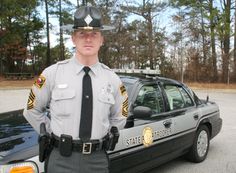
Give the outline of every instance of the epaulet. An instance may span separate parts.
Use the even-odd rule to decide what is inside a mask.
[[[101,67],[110,71],[112,71],[109,67],[102,63],[101,62]]]
[[[59,61],[58,60],[57,65],[67,64],[70,60],[71,59],[65,59],[67,60]]]

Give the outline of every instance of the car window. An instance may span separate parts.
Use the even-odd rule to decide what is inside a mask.
[[[195,105],[194,104],[191,98],[188,94],[183,88],[179,86],[169,85],[165,85],[164,87],[168,100],[170,108],[170,110],[174,110],[183,108],[191,106]]]
[[[135,102],[135,106],[143,106],[148,107],[152,110],[153,114],[164,112],[164,104],[163,100],[162,95],[158,87],[150,85],[151,86],[143,86],[139,91]]]

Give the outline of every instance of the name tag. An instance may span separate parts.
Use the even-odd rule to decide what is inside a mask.
[[[58,87],[60,89],[64,89],[68,87],[68,84],[58,84],[57,88]]]

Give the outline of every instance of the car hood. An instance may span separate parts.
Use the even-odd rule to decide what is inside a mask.
[[[38,142],[37,143],[38,135],[36,132],[31,126],[25,119],[23,115],[23,110],[18,110],[16,111],[8,112],[0,114],[0,163],[3,163],[17,160],[18,158],[21,159],[27,159],[37,153],[37,151],[32,152],[31,150],[37,148]]]

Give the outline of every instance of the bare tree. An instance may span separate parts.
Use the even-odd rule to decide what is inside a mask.
[[[148,41],[147,48],[148,46],[147,54],[147,58],[150,64],[150,68],[153,69],[157,67],[155,67],[156,63],[156,58],[154,52],[154,18],[159,14],[157,13],[162,11],[166,5],[166,3],[157,3],[153,1],[151,2],[148,0],[144,0],[140,3],[132,1],[132,3],[126,1],[126,6],[124,6],[121,8],[131,13],[135,14],[144,18],[146,22],[146,26],[147,40]]]

